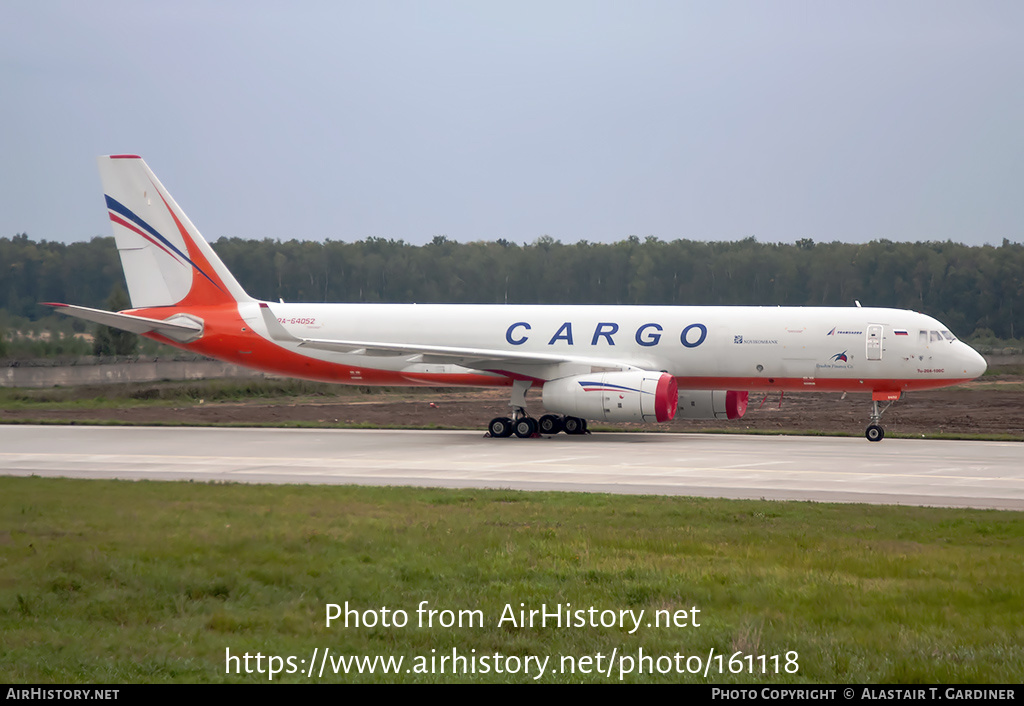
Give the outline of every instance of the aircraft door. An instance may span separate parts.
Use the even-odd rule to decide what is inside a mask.
[[[883,349],[882,343],[883,339],[883,325],[871,324],[867,326],[866,339],[866,360],[881,360]]]

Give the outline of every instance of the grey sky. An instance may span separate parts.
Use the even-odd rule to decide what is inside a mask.
[[[0,236],[71,241],[110,234],[94,161],[97,154],[140,153],[208,239],[224,236],[356,240],[374,236],[424,243],[439,233],[461,241],[506,239],[529,243],[545,233],[564,242],[621,240],[629,235],[716,240],[755,236],[761,241],[951,240],[974,244],[1024,240],[1024,2],[519,2],[60,2],[7,0],[0,5]]]

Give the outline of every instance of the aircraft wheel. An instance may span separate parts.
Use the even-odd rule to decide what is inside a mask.
[[[548,414],[541,417],[538,425],[540,433],[545,434],[558,434],[562,429],[562,421],[558,416]]]
[[[513,430],[516,436],[520,438],[529,438],[536,434],[538,426],[535,419],[527,417],[516,420],[513,424]]]
[[[884,430],[881,426],[872,424],[867,427],[865,435],[868,440],[872,442],[876,442],[881,441],[884,437]]]
[[[499,438],[508,438],[513,432],[513,428],[512,421],[508,418],[500,417],[498,418],[492,419],[488,426],[488,431],[492,437]]]
[[[569,416],[565,416],[562,421],[564,431],[568,434],[573,435],[577,435],[584,434],[586,430],[586,423],[584,419]]]

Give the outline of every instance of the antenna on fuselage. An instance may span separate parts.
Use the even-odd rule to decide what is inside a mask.
[[[855,304],[857,308],[862,308],[860,303],[859,300],[855,300]]]

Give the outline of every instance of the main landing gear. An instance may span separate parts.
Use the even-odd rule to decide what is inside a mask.
[[[553,435],[563,432],[570,435],[580,435],[589,433],[585,419],[569,416],[561,416],[548,414],[544,415],[538,420],[526,415],[525,409],[513,409],[513,418],[499,417],[491,420],[488,426],[488,435],[492,437],[505,438],[515,435],[520,438],[527,438],[543,435]]]
[[[530,417],[525,407],[525,395],[532,383],[528,380],[518,380],[513,382],[510,406],[512,410],[511,417],[499,417],[492,419],[488,425],[488,436],[498,438],[507,438],[514,435],[520,438],[528,438],[541,435],[553,435],[563,431],[567,434],[574,435],[588,434],[586,419],[569,416],[545,414],[538,420]]]
[[[878,399],[872,399],[872,411],[870,423],[865,432],[865,437],[872,442],[880,442],[884,437],[885,433],[883,428],[880,424],[881,415],[892,405],[895,400],[890,401],[885,407],[880,408]]]
[[[530,417],[526,416],[516,416],[519,412],[526,414],[521,410],[513,410],[513,418],[499,417],[491,420],[488,426],[488,432],[489,436],[499,438],[507,438],[514,434],[520,438],[528,438],[534,436],[537,432],[538,426],[537,421]]]

